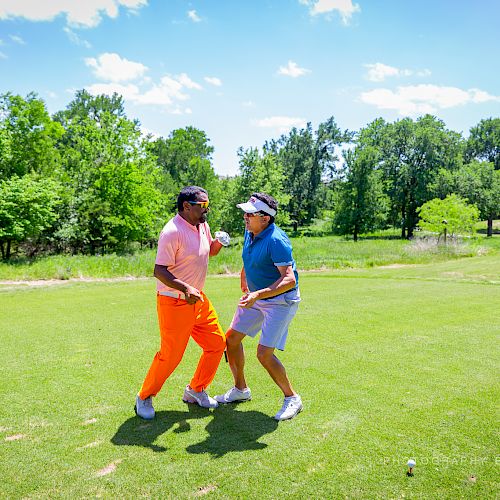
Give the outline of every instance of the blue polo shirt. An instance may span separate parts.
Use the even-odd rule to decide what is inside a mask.
[[[284,266],[291,265],[298,285],[298,275],[295,262],[292,256],[292,247],[289,239],[285,233],[273,223],[264,230],[252,238],[251,233],[245,230],[245,234],[242,255],[248,287],[252,292],[261,289],[266,288],[279,279],[280,274],[276,266]]]

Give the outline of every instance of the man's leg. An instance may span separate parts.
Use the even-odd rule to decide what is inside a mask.
[[[216,312],[208,298],[204,294],[204,300],[199,311],[191,334],[196,343],[203,349],[196,371],[189,385],[194,391],[199,392],[205,390],[211,383],[216,373],[226,345],[224,333],[219,323]]]
[[[274,348],[264,346],[259,344],[257,350],[257,357],[259,361],[283,392],[285,397],[295,396],[296,392],[293,389],[289,380],[284,366],[274,354]]]
[[[274,348],[267,347],[259,344],[257,352],[257,356],[260,362],[266,369],[275,382],[284,393],[284,401],[282,407],[273,418],[279,421],[294,418],[303,408],[301,397],[294,391],[287,376],[285,368],[274,354]]]
[[[243,339],[246,335],[230,328],[226,334],[228,360],[234,379],[235,387],[241,390],[245,389],[247,386],[244,374],[245,357],[242,342]]]
[[[186,303],[182,304],[170,297],[158,296],[157,303],[157,308],[161,340],[160,350],[156,354],[144,381],[138,396],[143,400],[157,394],[166,380],[178,365],[181,360],[186,348],[194,322],[194,315],[193,306]]]

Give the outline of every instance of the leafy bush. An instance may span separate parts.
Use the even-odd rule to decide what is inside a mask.
[[[479,211],[475,205],[468,205],[465,200],[453,194],[448,196],[443,200],[437,198],[425,203],[418,209],[421,219],[418,224],[421,229],[432,232],[438,233],[439,236],[448,233],[451,237],[466,233],[471,234],[475,225],[479,218]]]

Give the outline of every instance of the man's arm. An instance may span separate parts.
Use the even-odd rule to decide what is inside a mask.
[[[292,266],[288,265],[289,266],[276,266],[281,276],[272,284],[269,287],[248,293],[240,299],[239,305],[242,307],[251,307],[255,302],[257,300],[269,298],[282,294],[296,286],[296,281]]]
[[[201,292],[197,289],[175,277],[168,269],[167,266],[163,266],[155,263],[154,272],[154,276],[160,281],[164,284],[170,287],[180,291],[185,294],[186,300],[189,304],[193,304],[202,299]]]
[[[217,240],[213,240],[210,246],[210,254],[209,252],[210,257],[215,256],[219,253],[223,245]]]
[[[249,292],[248,283],[247,285],[246,275],[244,267],[242,267],[240,274],[240,287],[242,292],[244,293],[248,293]]]

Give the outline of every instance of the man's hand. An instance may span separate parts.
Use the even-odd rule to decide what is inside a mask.
[[[200,291],[194,287],[190,286],[191,285],[186,285],[186,289],[184,293],[186,298],[187,303],[192,305],[201,300],[203,303],[203,298]]]
[[[241,297],[238,305],[241,307],[245,308],[249,308],[253,306],[253,305],[258,299],[259,298],[257,292],[250,292],[246,293]]]
[[[215,239],[221,243],[222,245],[226,247],[229,246],[230,242],[230,238],[229,234],[223,231],[218,231],[216,232],[215,233]]]

